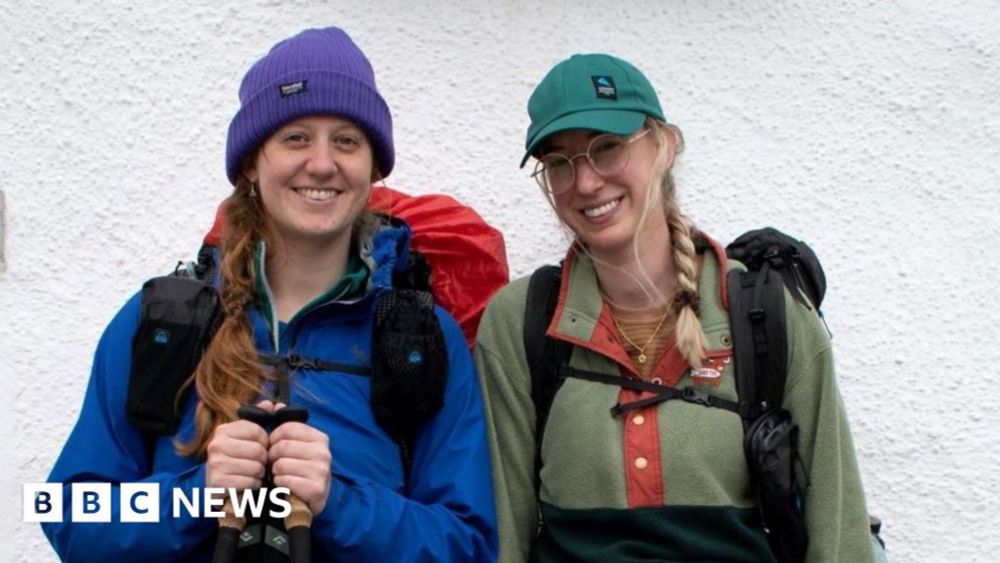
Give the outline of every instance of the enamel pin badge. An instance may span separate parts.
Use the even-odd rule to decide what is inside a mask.
[[[716,357],[707,357],[702,368],[690,370],[689,374],[692,378],[696,387],[707,385],[714,387],[718,387],[721,382],[721,375],[725,368],[731,361],[732,355]]]

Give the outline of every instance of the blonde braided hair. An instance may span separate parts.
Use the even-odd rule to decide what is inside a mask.
[[[673,160],[667,149],[669,145],[668,135],[674,136],[676,147],[674,155],[682,153],[684,146],[683,135],[677,126],[661,122],[652,118],[647,118],[645,126],[652,130],[660,148],[650,180],[650,189],[638,223],[637,233],[656,210],[661,210],[665,215],[670,236],[677,286],[673,299],[677,320],[675,327],[676,346],[692,368],[700,368],[708,346],[698,315],[700,311],[698,290],[697,255],[694,240],[697,231],[690,220],[680,211],[676,196],[676,186],[672,173]],[[633,247],[640,270],[645,276],[639,257],[638,244],[641,237],[636,237]],[[650,278],[646,275],[651,286],[655,287]]]

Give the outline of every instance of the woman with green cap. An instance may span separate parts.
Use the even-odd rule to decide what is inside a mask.
[[[526,303],[535,295],[530,279],[516,280],[493,299],[480,326],[475,353],[486,401],[503,561],[775,561],[760,517],[743,447],[744,432],[740,414],[688,400],[657,401],[643,386],[695,389],[699,396],[736,403],[735,366],[726,301],[726,271],[739,265],[728,261],[721,247],[692,224],[679,208],[671,169],[684,144],[680,130],[666,120],[653,87],[639,70],[619,58],[596,54],[574,56],[554,66],[531,95],[525,159],[537,160],[534,176],[562,224],[575,235],[551,292],[547,340],[569,349],[563,373],[599,373],[641,384],[613,384],[576,377],[554,378],[554,391],[540,391],[529,367]],[[783,406],[798,425],[801,462],[808,561],[872,561],[873,553],[863,492],[847,420],[835,382],[829,337],[815,311],[797,300],[787,298],[788,373]],[[631,402],[635,408],[607,410]]]

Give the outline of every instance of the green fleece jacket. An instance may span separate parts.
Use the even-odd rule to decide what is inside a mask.
[[[615,417],[609,411],[614,404],[647,396],[614,386],[575,379],[566,380],[555,395],[542,439],[540,487],[535,497],[535,414],[522,336],[528,278],[513,282],[495,297],[482,318],[475,351],[486,406],[501,542],[500,561],[774,561],[758,518],[742,446],[743,428],[737,413],[676,400],[663,402]],[[809,484],[805,497],[805,516],[810,539],[808,562],[862,562],[874,560],[863,491],[845,411],[835,382],[831,345],[826,331],[816,313],[795,299],[787,298],[788,370],[784,404],[800,427],[800,450]],[[574,344],[571,366],[616,375],[638,376],[612,324],[598,289],[594,267],[587,256],[571,250],[564,264],[559,304],[547,334]],[[678,388],[695,385],[722,399],[737,400],[724,286],[726,269],[740,266],[727,260],[715,243],[701,255],[700,319],[709,344],[708,364],[722,374],[718,378],[694,380],[672,342],[650,376]]]

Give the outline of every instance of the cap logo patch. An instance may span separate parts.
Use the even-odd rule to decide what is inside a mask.
[[[617,100],[617,90],[612,77],[608,76],[592,76],[591,78],[594,86],[597,98],[602,99]]]
[[[307,91],[307,81],[305,80],[279,86],[280,95],[284,98]]]

